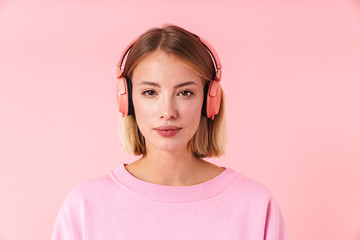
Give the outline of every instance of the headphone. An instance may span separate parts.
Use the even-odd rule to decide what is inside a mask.
[[[207,49],[211,56],[216,70],[215,78],[211,80],[206,82],[204,89],[204,99],[202,107],[202,115],[214,120],[214,116],[218,114],[220,108],[221,100],[221,88],[220,83],[222,70],[222,66],[219,58],[214,48],[204,39],[194,34],[201,42]],[[132,101],[132,85],[130,79],[129,81],[124,77],[122,77],[122,69],[121,67],[124,60],[125,56],[133,45],[139,38],[139,37],[131,42],[125,49],[116,65],[117,67],[117,78],[116,93],[118,109],[123,117],[130,115],[134,115],[134,109]]]

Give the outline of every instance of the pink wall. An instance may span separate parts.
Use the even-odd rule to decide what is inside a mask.
[[[223,88],[227,95],[227,118],[230,142],[227,156],[220,159],[208,159],[219,165],[229,166],[266,185],[274,194],[282,210],[291,240],[308,240],[360,240],[360,93],[360,2],[355,0],[309,1],[165,1],[32,1],[0,1],[0,146],[1,171],[0,178],[0,239],[49,239],[57,212],[68,191],[76,184],[102,174],[124,162],[132,162],[135,158],[122,154],[118,131],[119,114],[116,110],[115,91],[115,63],[126,45],[141,33],[149,28],[167,23],[174,23],[198,34],[210,42],[218,52],[223,64]]]

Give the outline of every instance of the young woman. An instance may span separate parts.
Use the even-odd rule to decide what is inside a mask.
[[[121,132],[125,151],[142,157],[129,164],[124,163],[103,176],[82,183],[73,188],[66,198],[58,214],[53,231],[52,239],[171,239],[282,240],[288,239],[281,211],[270,191],[263,185],[247,177],[228,167],[220,167],[203,159],[207,157],[219,157],[225,153],[226,137],[224,106],[224,93],[220,86],[221,74],[221,64],[217,54],[210,44],[200,37],[184,29],[174,25],[165,25],[161,28],[151,28],[131,43],[125,50],[118,63],[117,84],[117,95],[118,107],[121,114]],[[123,71],[122,66],[125,55],[128,54]]]

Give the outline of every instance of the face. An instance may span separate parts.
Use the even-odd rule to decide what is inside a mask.
[[[187,145],[189,141],[195,133],[200,122],[203,99],[203,82],[199,76],[188,66],[183,62],[174,56],[159,50],[149,55],[137,65],[133,72],[132,81],[133,89],[132,96],[136,120],[141,133],[145,138],[147,152],[155,148],[166,151],[187,151]],[[176,130],[168,130],[171,128]]]

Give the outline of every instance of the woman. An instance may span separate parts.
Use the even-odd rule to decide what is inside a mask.
[[[161,28],[152,28],[133,41],[125,50],[118,63],[117,101],[121,117],[121,132],[125,151],[142,157],[132,163],[124,164],[105,175],[88,181],[73,188],[66,198],[57,217],[53,233],[53,239],[214,239],[279,240],[288,239],[281,212],[270,191],[263,185],[243,175],[228,167],[220,167],[203,159],[205,157],[218,157],[224,154],[226,141],[224,106],[224,94],[220,86],[221,74],[221,64],[216,52],[204,39],[184,29],[174,25],[166,25]],[[122,72],[122,63],[127,52],[128,55]]]

